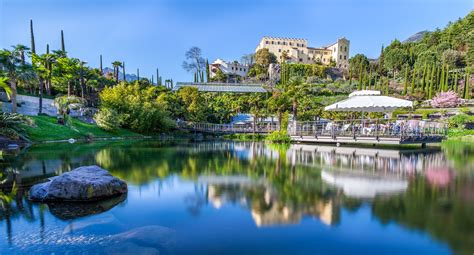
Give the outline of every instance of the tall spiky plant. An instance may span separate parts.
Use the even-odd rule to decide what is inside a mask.
[[[33,29],[33,20],[30,20],[30,30],[31,46],[31,51],[34,55],[36,53],[35,46],[34,30]]]
[[[62,29],[61,32],[61,50],[64,52],[66,52],[65,48],[64,33]]]

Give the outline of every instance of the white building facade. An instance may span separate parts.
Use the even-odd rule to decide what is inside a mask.
[[[333,60],[336,64],[336,67],[344,69],[348,69],[349,65],[349,51],[350,41],[345,38],[338,39],[334,44],[325,47],[317,48],[308,46],[308,42],[306,39],[296,38],[270,37],[266,36],[261,39],[261,40],[255,51],[266,48],[277,57],[277,59],[280,63],[283,59],[288,62],[295,63],[306,63],[304,64],[320,63],[328,66]]]
[[[210,76],[211,78],[215,77],[219,69],[220,70],[225,74],[231,76],[235,76],[246,77],[249,69],[249,65],[239,63],[239,62],[235,61],[231,62],[227,62],[221,59],[217,59],[212,63],[210,65]]]

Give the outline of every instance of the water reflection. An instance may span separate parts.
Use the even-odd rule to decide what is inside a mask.
[[[146,210],[156,213],[169,210],[168,214],[160,216],[170,220],[159,222],[171,225],[179,204],[191,218],[187,224],[218,230],[221,226],[211,224],[199,225],[211,208],[223,214],[235,215],[228,210],[243,209],[256,227],[276,231],[286,226],[306,226],[308,218],[332,229],[344,224],[344,211],[356,212],[367,205],[372,217],[380,224],[395,223],[405,229],[422,231],[438,242],[447,243],[455,253],[472,252],[474,248],[474,175],[471,167],[473,147],[461,145],[430,149],[394,149],[337,147],[310,145],[269,146],[262,143],[232,142],[181,143],[133,142],[84,144],[80,146],[65,144],[36,146],[2,162],[0,224],[7,234],[5,239],[0,240],[0,247],[19,245],[18,237],[26,226],[39,224],[38,233],[33,235],[38,244],[44,244],[48,234],[57,228],[56,235],[61,236],[73,233],[118,235],[122,232],[130,231],[130,225],[118,222],[110,213],[123,214],[133,227],[141,227],[140,213],[133,207],[141,203],[147,203]],[[31,184],[82,165],[97,164],[128,182],[131,187],[128,198],[120,197],[100,203],[77,207],[61,204],[40,205],[32,203],[25,199],[25,192]],[[242,215],[231,219],[236,222],[243,221]],[[163,195],[170,192],[172,196],[165,201]],[[144,225],[158,224],[159,218]],[[187,232],[193,229],[184,227],[182,231]],[[53,219],[58,219],[66,223],[58,223]],[[191,184],[191,190],[184,189]],[[99,228],[92,225],[104,226]]]

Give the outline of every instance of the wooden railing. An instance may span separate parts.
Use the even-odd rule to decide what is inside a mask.
[[[383,119],[359,119],[355,120],[333,121],[328,122],[324,121],[306,122],[297,122],[289,123],[288,130],[288,134],[291,136],[309,136],[354,137],[401,137],[428,137],[439,136],[444,137],[447,132],[447,126],[445,123],[419,120],[405,120]]]

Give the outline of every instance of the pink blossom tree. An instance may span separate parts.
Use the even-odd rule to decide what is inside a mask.
[[[457,94],[453,91],[449,91],[445,92],[441,92],[437,93],[435,97],[434,96],[431,102],[432,107],[437,108],[446,108],[455,107],[459,105],[460,103],[460,99]]]

